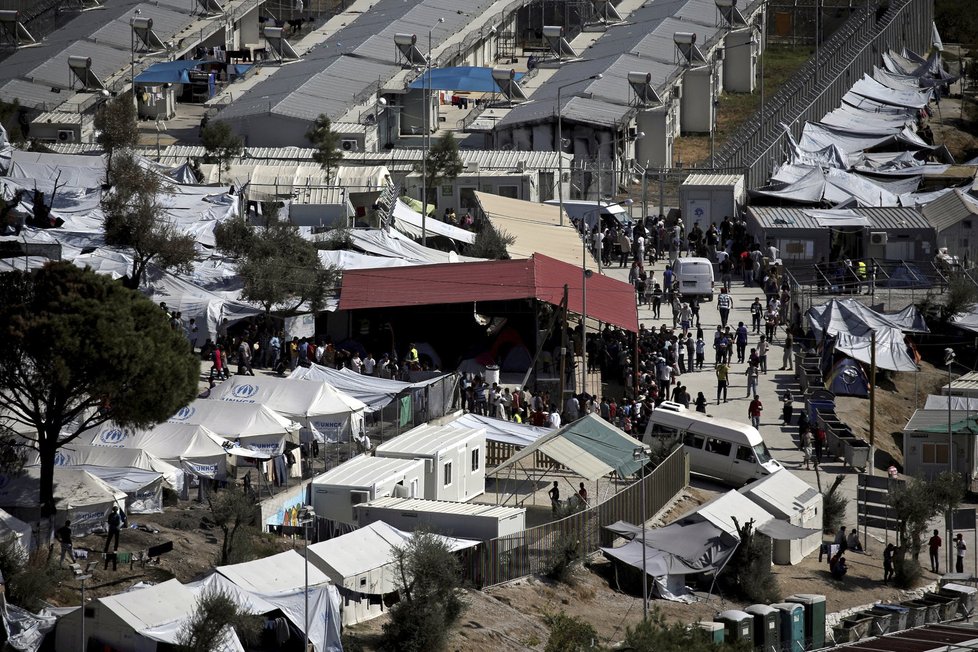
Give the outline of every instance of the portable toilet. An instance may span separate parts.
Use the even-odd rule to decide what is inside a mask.
[[[708,640],[715,645],[723,645],[725,638],[725,627],[723,622],[699,621],[693,625],[700,630],[703,631]]]
[[[727,610],[718,614],[714,619],[716,622],[723,623],[725,628],[725,640],[732,643],[737,643],[744,641],[753,644],[753,636],[754,618],[751,614],[738,610]]]
[[[744,611],[754,616],[754,630],[753,635],[755,649],[761,652],[779,652],[781,648],[780,617],[780,612],[776,609],[767,605],[757,604],[745,608]]]
[[[777,610],[780,616],[779,631],[780,635],[781,649],[787,652],[804,652],[806,635],[804,617],[804,606],[799,603],[774,603],[770,606]]]
[[[826,603],[825,596],[813,594],[796,594],[786,598],[785,602],[802,604],[804,608],[805,637],[809,644],[808,649],[818,649],[825,646]]]

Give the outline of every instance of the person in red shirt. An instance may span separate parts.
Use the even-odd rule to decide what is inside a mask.
[[[755,394],[753,399],[749,405],[748,414],[753,427],[758,428],[760,424],[760,418],[763,406],[759,398],[759,395]]]

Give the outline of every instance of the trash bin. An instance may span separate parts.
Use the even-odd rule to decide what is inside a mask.
[[[873,606],[873,610],[877,610],[887,612],[891,614],[890,627],[890,632],[896,632],[908,629],[908,619],[910,608],[903,605],[885,604],[879,603]]]
[[[785,602],[802,604],[805,610],[804,615],[806,643],[806,649],[817,649],[825,646],[825,634],[826,612],[825,596],[814,594],[795,594],[786,598]]]
[[[858,469],[864,469],[868,466],[870,449],[869,444],[861,439],[847,439],[845,442],[844,452],[845,464],[851,468]]]
[[[709,641],[717,645],[724,643],[725,626],[722,622],[699,621],[693,624],[697,628],[703,631],[706,635]]]
[[[804,652],[806,639],[804,617],[805,610],[803,605],[796,603],[785,603],[773,603],[771,607],[777,609],[780,614],[780,621],[779,626],[780,630],[781,648],[784,652]]]
[[[978,588],[955,583],[946,583],[938,591],[938,595],[959,596],[960,604],[958,614],[966,618],[970,618],[974,613],[978,599]]]
[[[500,377],[500,368],[496,365],[490,365],[485,368],[484,378],[484,382],[491,387],[494,383],[498,385]]]
[[[918,619],[915,624],[911,625],[913,611],[908,616],[908,625],[913,626],[918,626],[922,624],[930,624],[939,622],[940,616],[939,604],[925,601],[921,599],[902,601],[903,606],[920,609],[923,615],[921,623]]]
[[[868,617],[871,621],[868,636],[883,636],[891,632],[891,628],[892,614],[885,610],[880,610],[875,608],[860,612],[857,615],[861,617]]]
[[[854,642],[871,635],[871,627],[873,618],[864,614],[855,614],[843,619],[839,624],[833,627],[833,632],[836,644],[843,643]],[[811,649],[818,649],[812,644]]]
[[[761,652],[779,652],[781,648],[780,635],[780,611],[768,605],[757,604],[746,607],[744,611],[754,616],[754,627],[753,638],[755,649]]]
[[[753,645],[753,636],[754,618],[752,615],[740,610],[728,610],[718,614],[714,620],[724,624],[725,628],[725,641],[736,643],[743,641]]]
[[[928,610],[928,606],[922,603],[915,601],[904,601],[899,604],[908,609],[907,614],[906,627],[910,629],[923,626],[928,622],[926,618]]]
[[[957,610],[960,603],[959,599],[955,597],[944,596],[929,592],[920,597],[922,601],[929,604],[936,604],[938,607],[938,622],[944,622],[955,618],[957,614]]]

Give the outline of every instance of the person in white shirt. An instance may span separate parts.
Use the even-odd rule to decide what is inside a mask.
[[[561,424],[561,418],[559,413],[556,408],[556,405],[551,405],[549,416],[549,425],[554,428],[560,428]]]
[[[355,352],[350,362],[351,368],[355,373],[363,373],[363,363],[358,352]]]
[[[367,356],[363,361],[363,374],[373,376],[375,371],[376,366],[376,362],[371,353],[368,352]]]

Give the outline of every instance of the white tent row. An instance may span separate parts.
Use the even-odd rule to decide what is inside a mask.
[[[351,437],[359,437],[364,431],[364,413],[367,407],[363,402],[344,393],[321,381],[278,378],[267,376],[234,376],[212,388],[209,400],[224,401],[234,403],[263,405],[301,424],[300,441],[339,442],[350,441]]]
[[[367,411],[373,412],[382,409],[400,396],[412,394],[414,403],[420,400],[419,393],[448,374],[413,383],[360,374],[348,368],[334,369],[313,363],[308,367],[298,367],[291,373],[290,378],[324,382],[338,390],[363,402],[367,407]]]
[[[369,229],[357,228],[349,230],[349,235],[353,242],[353,247],[369,254],[406,260],[418,264],[452,263],[457,262],[473,262],[483,259],[461,256],[453,252],[446,252],[423,246],[415,242],[407,236],[401,234],[395,230],[388,232],[381,229]]]
[[[265,161],[238,159],[231,162],[229,170],[220,170],[218,164],[201,163],[202,184],[232,184],[240,188],[250,185],[253,190],[259,193],[282,196],[292,195],[303,188],[343,187],[352,192],[380,192],[390,185],[390,173],[387,167],[382,165],[366,166],[341,165],[332,169],[331,179],[321,166],[311,161],[304,163],[273,163]]]
[[[335,267],[340,270],[349,270],[412,266],[420,263],[410,261],[400,258],[391,258],[378,255],[371,255],[349,250],[319,250],[318,255],[324,265]]]
[[[309,562],[327,576],[339,590],[343,599],[342,618],[343,625],[352,625],[381,615],[384,610],[382,597],[397,591],[400,581],[395,563],[394,548],[402,548],[409,543],[412,534],[397,529],[381,521],[377,521],[343,535],[309,546]],[[479,545],[478,541],[436,535],[453,553]]]
[[[54,496],[56,509],[55,522],[61,522],[70,518],[74,532],[83,534],[103,525],[106,514],[113,505],[125,508],[126,494],[112,487],[87,471],[76,469],[55,467],[54,472]],[[0,474],[0,507],[25,522],[35,522],[41,520],[41,508],[39,500],[40,467],[28,467],[18,474]]]
[[[55,464],[59,467],[95,467],[125,469],[132,469],[159,474],[167,486],[175,491],[181,492],[183,483],[183,473],[181,469],[142,449],[130,448],[116,448],[88,445],[76,440],[61,447],[56,453]],[[30,449],[25,466],[37,466],[41,463],[37,450]]]

